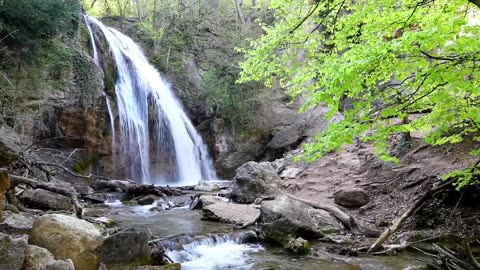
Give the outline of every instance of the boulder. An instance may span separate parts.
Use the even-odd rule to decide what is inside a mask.
[[[10,164],[18,158],[22,149],[18,134],[17,134],[12,130],[4,127],[0,127],[0,167],[8,166]]]
[[[265,240],[282,245],[286,245],[291,238],[301,237],[307,239],[322,237],[326,235],[339,233],[344,228],[339,222],[326,211],[314,208],[304,203],[292,199],[286,196],[278,196],[273,200],[263,201],[261,204],[262,225],[261,226],[261,235]]]
[[[74,217],[57,214],[46,214],[36,219],[33,225],[32,232],[29,241],[30,244],[39,246],[47,249],[53,254],[56,259],[64,260],[68,259],[72,260],[76,270],[98,270],[100,263],[99,249],[103,241],[103,238],[99,230],[92,224]]]
[[[25,238],[21,237],[15,237],[0,233],[0,270],[20,270],[22,266],[25,257],[25,253],[27,242]]]
[[[201,195],[199,199],[200,199],[201,202],[203,207],[217,203],[228,203],[230,199],[223,197],[211,195]]]
[[[298,168],[287,168],[281,173],[280,177],[286,179],[292,179],[296,178],[296,177],[302,170]]]
[[[45,210],[68,210],[72,208],[72,203],[69,197],[41,189],[34,189],[32,190],[25,190],[22,194],[18,196],[19,200],[25,205],[31,208]]]
[[[23,264],[22,270],[75,270],[72,262],[69,258],[65,261],[59,260],[55,260],[54,256],[50,253],[47,249],[33,245],[27,245],[25,252],[25,260]]]
[[[154,203],[158,198],[157,196],[151,195],[145,195],[147,196],[142,196],[136,199],[136,200],[138,203],[138,205],[150,205]]]
[[[228,188],[232,185],[232,181],[222,180],[203,180],[193,189],[196,191],[213,192]]]
[[[16,213],[9,211],[5,211],[4,214],[5,219],[0,225],[0,232],[11,234],[30,234],[34,221],[34,217],[32,214],[24,212]]]
[[[260,210],[251,206],[247,205],[233,204],[220,202],[209,205],[203,208],[203,219],[212,220],[241,225],[253,224],[259,219],[260,215]]]
[[[298,238],[291,238],[288,242],[284,247],[284,249],[295,254],[302,255],[307,255],[310,251],[311,247],[310,243],[306,240],[300,237]]]
[[[253,203],[257,197],[260,197],[266,195],[272,195],[278,192],[281,179],[279,177],[275,169],[274,169],[269,162],[259,163],[252,161],[246,163],[236,170],[236,174],[234,180],[232,194],[232,198],[236,201],[242,203]]]
[[[151,250],[148,243],[149,239],[149,235],[143,231],[128,230],[110,236],[105,239],[101,247],[101,256],[102,262],[106,265],[108,269],[132,269],[135,267],[149,264],[152,262],[151,255]]]
[[[94,191],[91,187],[87,186],[79,186],[74,188],[77,193],[83,196],[85,195],[89,195],[94,193]]]
[[[349,189],[345,189],[338,192],[334,195],[334,200],[336,204],[346,207],[360,207],[365,205],[369,203],[370,199],[367,193],[363,189],[359,188],[353,188]]]

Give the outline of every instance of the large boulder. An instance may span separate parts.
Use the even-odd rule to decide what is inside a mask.
[[[20,270],[22,266],[25,256],[25,251],[27,244],[26,238],[20,237],[15,237],[0,233],[0,270]]]
[[[0,127],[0,167],[7,166],[18,158],[22,149],[21,150],[21,145],[19,139],[19,135],[13,131],[4,127]]]
[[[260,215],[260,210],[249,205],[232,204],[220,202],[209,205],[203,208],[203,219],[212,220],[241,225],[253,224],[259,219]]]
[[[9,211],[4,211],[4,221],[0,223],[0,232],[10,234],[18,234],[16,235],[25,234],[30,234],[34,221],[34,217],[32,214],[24,212],[16,213]]]
[[[342,206],[354,208],[363,206],[369,203],[370,199],[366,191],[360,188],[351,188],[349,189],[345,189],[340,191],[335,194],[334,199],[335,203]]]
[[[72,203],[70,198],[66,196],[41,189],[34,189],[32,190],[26,190],[18,197],[21,202],[27,206],[31,208],[46,210],[68,210],[72,208]]]
[[[281,179],[279,177],[275,169],[274,169],[269,162],[259,163],[252,161],[246,163],[236,170],[236,174],[234,180],[232,194],[232,198],[236,201],[242,203],[253,203],[256,198],[266,195],[272,195],[278,192]]]
[[[304,203],[292,199],[286,196],[277,196],[275,200],[263,201],[261,205],[261,214],[262,218],[261,235],[265,240],[282,245],[286,245],[291,238],[301,237],[307,239],[322,237],[326,235],[338,233],[343,229],[342,225],[326,211],[314,208]]]
[[[146,265],[152,263],[151,254],[151,250],[148,243],[149,239],[149,235],[143,231],[128,230],[110,236],[105,239],[101,248],[102,262],[111,270],[123,269],[128,270],[138,266]]]
[[[46,249],[38,246],[32,245],[27,245],[25,252],[25,260],[23,264],[22,270],[75,270],[73,264],[72,260],[61,261],[63,260],[55,260],[54,256]]]
[[[103,238],[99,230],[92,224],[82,220],[69,216],[57,214],[46,214],[36,219],[33,225],[32,232],[29,240],[29,244],[36,245],[47,249],[53,254],[56,259],[65,260],[70,258],[73,262],[76,270],[98,270],[100,263],[99,249],[103,241]]]

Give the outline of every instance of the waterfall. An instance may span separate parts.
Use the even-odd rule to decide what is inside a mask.
[[[127,164],[125,169],[128,176],[145,184],[196,185],[202,179],[209,180],[217,178],[211,159],[201,137],[195,129],[168,84],[148,61],[137,44],[131,39],[115,29],[103,25],[98,19],[87,16],[87,25],[91,23],[97,26],[102,32],[108,44],[116,66],[116,78],[115,89],[120,127],[119,158],[123,159],[123,164]],[[89,26],[89,30],[94,40],[93,33]]]

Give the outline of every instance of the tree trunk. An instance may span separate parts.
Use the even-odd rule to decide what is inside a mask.
[[[242,10],[241,11],[242,0],[235,0],[236,9],[236,13],[238,20],[239,21],[241,26],[245,25],[245,19]]]

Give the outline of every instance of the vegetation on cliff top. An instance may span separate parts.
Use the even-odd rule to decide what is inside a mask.
[[[402,132],[423,132],[427,142],[434,145],[459,142],[469,137],[479,142],[480,120],[480,73],[478,67],[479,56],[478,52],[480,28],[478,24],[478,1],[455,0],[451,1],[427,1],[409,0],[400,2],[391,0],[357,2],[340,0],[316,1],[271,0],[271,8],[276,9],[276,24],[264,27],[265,34],[259,39],[252,42],[250,48],[243,50],[248,58],[241,64],[242,70],[240,82],[263,80],[267,82],[278,81],[294,96],[306,96],[305,110],[322,103],[329,105],[331,116],[340,111],[346,117],[317,136],[315,142],[305,146],[307,160],[313,160],[359,137],[364,141],[373,143],[377,152],[384,160],[396,162],[396,158],[389,155],[387,148],[387,139],[390,134]],[[475,177],[467,177],[457,174],[459,187],[478,182]],[[478,155],[480,151],[472,151],[472,155]],[[349,99],[352,105],[346,105]]]

